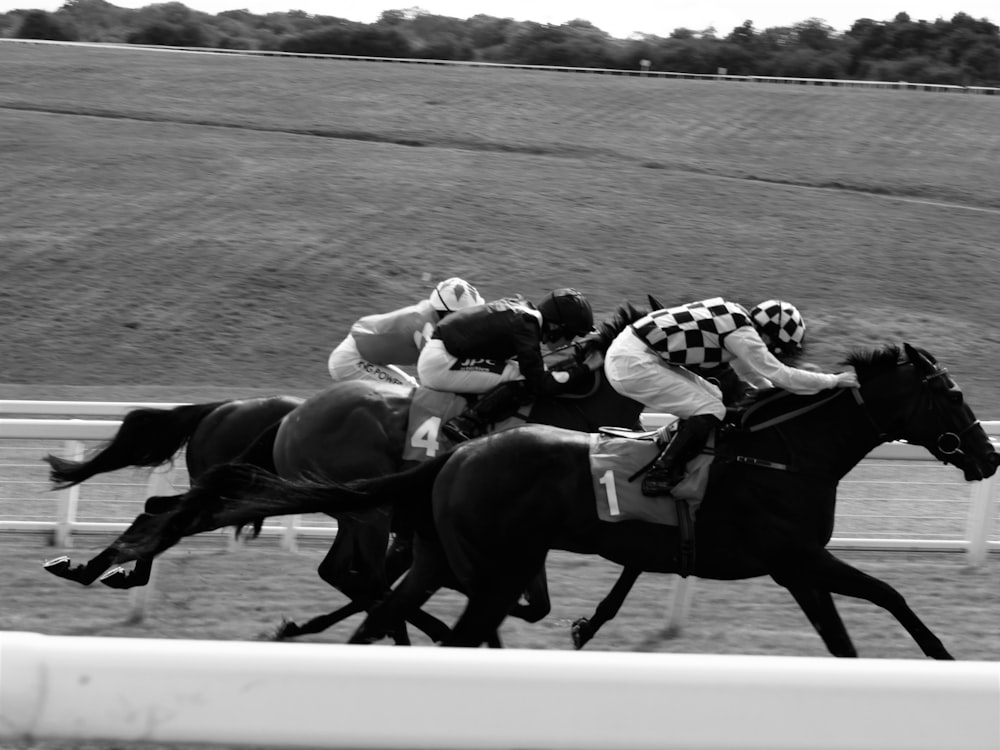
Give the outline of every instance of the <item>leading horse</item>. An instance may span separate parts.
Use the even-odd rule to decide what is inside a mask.
[[[413,516],[417,531],[412,568],[388,599],[372,610],[354,640],[367,643],[382,634],[385,624],[422,601],[446,577],[456,578],[469,601],[444,645],[477,646],[502,623],[512,603],[552,549],[599,555],[627,567],[662,573],[677,572],[680,557],[674,528],[638,521],[606,522],[599,518],[591,469],[589,435],[544,426],[527,426],[467,443],[408,472],[344,485],[285,481],[255,467],[218,466],[201,478],[197,511],[170,525],[138,529],[118,547],[121,560],[139,558],[169,547],[182,536],[266,515],[316,511],[347,514],[389,503]],[[833,655],[851,657],[858,654],[835,606],[832,593],[866,600],[892,613],[928,657],[951,660],[951,654],[893,587],[839,560],[826,547],[833,532],[837,483],[874,448],[885,441],[902,440],[924,447],[935,458],[959,468],[968,482],[994,475],[1000,458],[954,381],[926,350],[907,345],[851,354],[845,361],[856,369],[861,386],[806,396],[767,392],[755,395],[739,423],[718,433],[707,488],[696,521],[697,554],[692,574],[706,579],[735,580],[767,575],[790,592]]]
[[[359,381],[338,383],[295,406],[252,443],[251,456],[243,459],[288,478],[303,477],[339,481],[390,474],[403,468],[408,428],[414,395],[410,389]],[[321,578],[351,599],[349,604],[330,614],[319,616],[300,626],[291,621],[281,625],[278,638],[318,632],[348,616],[367,609],[389,592],[389,586],[410,566],[409,531],[389,514],[372,512],[363,519],[339,518],[337,538],[317,570]],[[538,399],[529,412],[518,420],[592,432],[602,425],[637,426],[642,405],[613,391],[597,368],[578,388],[560,397]],[[116,439],[86,465],[73,465],[51,457],[54,480],[80,481],[96,473],[125,466],[128,457],[142,454],[135,449],[140,431],[134,427],[128,433],[129,442]],[[606,321],[598,323],[595,334],[562,354],[591,359],[596,366],[613,339],[625,327],[645,313],[626,302]],[[72,566],[66,556],[48,564],[47,571],[88,584],[110,566],[118,545],[114,543],[84,565]],[[549,611],[543,576],[527,591],[535,594],[526,607],[516,610],[529,619],[538,619]],[[441,447],[435,429],[440,419],[431,415],[410,440],[432,454]],[[149,498],[144,516],[169,512],[187,497],[183,495]],[[104,575],[100,581],[125,588],[129,575],[122,568]],[[444,635],[426,617],[416,624],[438,640]],[[614,598],[619,604],[629,589],[616,586]],[[167,452],[162,449],[150,452],[146,465]],[[151,557],[138,562],[148,571]],[[386,553],[394,523],[396,532]]]

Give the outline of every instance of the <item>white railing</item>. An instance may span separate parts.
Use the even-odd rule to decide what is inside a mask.
[[[847,548],[965,550],[972,564],[980,564],[990,550],[1000,550],[1000,541],[991,540],[991,536],[998,505],[998,477],[972,484],[963,538],[935,539],[834,537],[830,547]],[[0,419],[0,440],[25,440],[64,441],[62,455],[78,459],[84,455],[84,441],[102,441],[112,438],[122,423],[114,419],[63,419],[14,417]],[[31,531],[54,530],[56,545],[67,546],[72,533],[79,531],[122,531],[128,524],[116,521],[90,522],[77,520],[82,487],[77,486],[61,492],[57,518],[41,520],[22,520],[0,517],[0,529]],[[26,401],[0,401],[0,414],[38,415],[67,414],[82,416],[119,417],[139,407],[172,408],[181,404],[173,403]],[[267,524],[262,531],[265,535],[282,535],[284,546],[293,548],[298,536],[333,537],[336,525],[304,525],[301,516],[288,516],[279,524]],[[870,453],[869,459],[901,465],[933,465],[933,459],[922,449],[904,444],[887,444]],[[134,499],[141,500],[150,495],[172,494],[183,491],[186,487],[177,488],[178,467],[166,466],[152,473],[145,488],[146,494]],[[663,415],[645,414],[643,422],[651,427],[663,423]],[[1000,421],[983,423],[990,436],[1000,436]]]
[[[817,86],[875,88],[935,92],[953,92],[992,95],[1000,94],[1000,88],[981,86],[967,86],[944,84],[915,83],[904,81],[879,81],[844,79],[806,78],[721,74],[704,74],[649,70],[542,65],[414,58],[338,55],[270,50],[253,50],[87,42],[68,42],[48,40],[6,38],[0,42],[87,47],[109,49],[217,55],[221,54],[262,57],[286,57],[380,63],[509,69],[632,77],[634,76],[713,81],[729,81]]]
[[[1000,741],[1000,663],[641,653],[530,650],[402,649],[307,643],[267,643],[51,636],[19,632],[0,633],[0,738],[28,742],[43,740],[212,744],[314,748],[424,748],[497,750],[516,747],[586,750],[677,750],[690,748],[796,750],[819,748],[856,750],[996,750]]]

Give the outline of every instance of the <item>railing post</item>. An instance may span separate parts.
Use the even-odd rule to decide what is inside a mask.
[[[666,633],[672,636],[680,634],[687,617],[693,593],[693,579],[689,577],[674,576],[675,582],[673,593],[667,615]]]
[[[283,529],[281,548],[293,552],[298,552],[297,539],[298,528],[301,523],[301,514],[286,516],[284,520],[284,531]]]
[[[134,586],[129,591],[129,600],[130,606],[129,621],[136,623],[143,621],[145,617],[151,597],[155,592],[155,587],[158,565],[155,561],[151,568],[149,581],[143,586]],[[153,470],[150,474],[147,486],[147,497],[175,494],[174,480],[176,476],[176,467],[172,464],[167,464]]]
[[[985,562],[988,550],[988,541],[991,534],[996,510],[995,501],[997,494],[997,474],[990,478],[974,483],[971,494],[970,509],[967,524],[966,534],[968,559],[971,566],[979,566]]]
[[[77,507],[79,499],[80,489],[78,484],[63,490],[60,494],[58,512],[53,539],[54,546],[61,548],[70,547],[72,530],[76,521]],[[67,440],[64,444],[66,455],[75,461],[81,461],[84,456],[84,447],[82,442],[77,440]]]

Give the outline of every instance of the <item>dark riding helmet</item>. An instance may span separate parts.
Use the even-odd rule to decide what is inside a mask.
[[[591,305],[581,293],[571,288],[560,288],[549,293],[538,303],[537,308],[543,317],[545,328],[554,334],[554,338],[571,338],[585,335],[593,329],[594,319]]]
[[[767,300],[757,305],[750,311],[751,319],[759,332],[767,334],[771,340],[770,350],[776,354],[792,355],[799,353],[803,349],[806,324],[798,310],[790,303],[779,300]]]

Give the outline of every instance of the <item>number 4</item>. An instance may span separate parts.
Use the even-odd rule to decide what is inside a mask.
[[[410,442],[411,447],[418,449],[423,449],[426,453],[427,457],[431,458],[435,456],[440,448],[438,440],[438,433],[441,421],[440,417],[434,416],[428,418],[417,427],[413,432]]]

